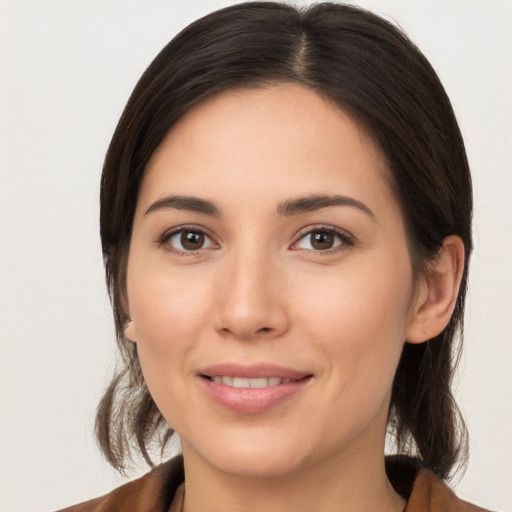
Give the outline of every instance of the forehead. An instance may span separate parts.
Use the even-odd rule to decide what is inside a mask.
[[[283,84],[271,87],[230,90],[218,94],[205,100],[186,113],[167,135],[148,163],[140,197],[142,201],[149,201],[169,193],[197,193],[197,189],[219,196],[244,196],[248,199],[252,192],[268,193],[271,189],[273,196],[282,195],[286,197],[311,193],[333,193],[333,186],[338,193],[382,197],[384,187],[389,192],[385,178],[389,174],[377,148],[369,136],[353,118],[328,99],[305,87],[294,84]]]

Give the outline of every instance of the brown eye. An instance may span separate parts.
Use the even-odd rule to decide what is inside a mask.
[[[347,235],[334,228],[314,229],[306,233],[294,244],[293,248],[311,251],[317,251],[319,252],[337,248],[337,247],[354,245],[352,239]]]
[[[334,244],[335,240],[335,235],[331,233],[321,232],[317,232],[309,235],[310,239],[311,246],[316,250],[324,250],[332,248]]]
[[[180,229],[182,230],[176,231],[167,237],[163,242],[172,250],[178,252],[191,252],[214,247],[215,245],[211,238],[201,231],[188,229]]]
[[[205,237],[203,233],[195,232],[190,232],[184,231],[181,235],[180,240],[182,247],[186,250],[195,250],[200,249],[204,245]]]

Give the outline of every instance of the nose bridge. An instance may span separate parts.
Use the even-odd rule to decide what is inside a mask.
[[[263,333],[277,335],[285,331],[288,325],[286,306],[283,291],[280,287],[284,279],[282,266],[267,248],[251,243],[246,243],[232,249],[221,270],[219,292],[218,328],[225,333],[229,332],[241,338],[250,338],[263,335]]]

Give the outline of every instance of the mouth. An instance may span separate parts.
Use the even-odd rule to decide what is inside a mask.
[[[311,377],[311,375],[307,375],[301,378],[296,379],[279,377],[261,377],[251,378],[236,376],[221,376],[217,375],[213,376],[203,375],[203,377],[213,382],[227,386],[240,389],[248,389],[263,388],[293,383]]]
[[[208,397],[223,408],[242,415],[263,413],[289,401],[294,397],[301,396],[314,378],[313,374],[270,365],[255,365],[247,366],[231,364],[223,364],[210,367],[199,372],[199,376]]]

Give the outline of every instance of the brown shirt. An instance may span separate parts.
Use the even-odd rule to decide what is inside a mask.
[[[59,512],[168,512],[173,500],[176,496],[173,507],[179,510],[181,506],[182,493],[183,487],[179,487],[184,481],[183,462],[181,457],[177,457],[155,468],[150,472],[142,477],[121,486],[104,496],[62,510]],[[407,500],[406,512],[488,512],[486,510],[459,499],[450,488],[431,471],[419,468],[417,463],[404,457],[391,457],[386,459],[386,467],[390,480],[396,491]]]

